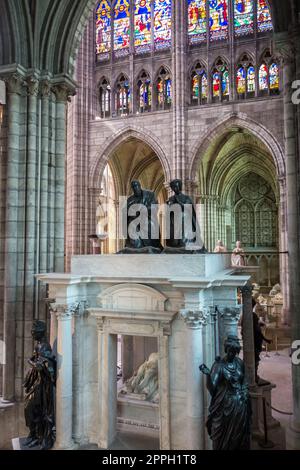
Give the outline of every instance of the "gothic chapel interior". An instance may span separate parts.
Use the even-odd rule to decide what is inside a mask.
[[[162,267],[147,268],[149,256],[156,267],[156,255],[114,255],[124,248],[124,241],[118,237],[120,225],[120,198],[127,198],[132,194],[131,181],[138,180],[142,187],[154,192],[159,204],[165,204],[172,194],[170,181],[182,179],[184,193],[194,200],[206,252],[205,277],[213,280],[199,296],[200,308],[225,307],[220,322],[235,321],[240,335],[240,321],[236,318],[226,319],[226,308],[243,308],[238,283],[248,276],[264,319],[264,334],[273,342],[261,352],[259,372],[269,382],[265,392],[273,408],[268,411],[268,429],[275,449],[300,450],[300,365],[291,359],[292,345],[300,341],[300,175],[299,171],[300,125],[299,87],[300,73],[300,2],[291,0],[0,0],[0,449],[12,449],[12,439],[26,436],[23,383],[33,349],[32,321],[46,321],[50,344],[63,330],[65,344],[57,342],[62,356],[69,359],[72,401],[57,407],[57,448],[107,448],[115,442],[116,449],[135,449],[148,444],[150,449],[211,449],[204,425],[209,403],[202,398],[198,425],[193,420],[197,413],[197,391],[203,386],[198,367],[200,338],[205,360],[211,368],[219,340],[209,340],[211,324],[199,327],[199,338],[193,329],[183,334],[189,323],[179,312],[191,309],[192,289],[187,280],[174,279],[197,265],[174,264],[169,278],[167,257]],[[107,371],[113,362],[124,382],[153,354],[158,354],[159,401],[133,404],[131,409]],[[238,240],[243,245],[245,265],[234,270],[226,264],[226,275],[220,282],[216,272],[222,255],[213,254],[218,241],[222,241],[229,260]],[[135,330],[131,321],[110,311],[128,298],[126,287],[131,283],[138,307],[139,330]],[[83,312],[74,314],[69,332],[66,321],[51,305],[78,301]],[[193,385],[185,390],[174,370],[184,368],[177,345],[184,355],[190,353],[195,372],[187,372],[186,382]],[[254,435],[264,436],[263,408],[255,403],[253,446],[258,446]],[[157,308],[163,319],[142,323],[151,314],[139,314],[143,304],[167,305]],[[100,390],[106,390],[106,380],[115,389],[105,412]],[[180,434],[180,419],[185,420],[183,403],[187,403],[186,433],[189,445]],[[63,376],[69,372],[63,369],[56,388],[65,401]],[[108,363],[97,355],[107,339]],[[82,363],[81,356],[92,358],[92,348],[99,363]],[[251,355],[245,346],[243,354],[246,362]],[[85,385],[77,379],[82,367],[83,374]],[[186,334],[187,353],[180,339]],[[69,431],[62,421],[72,420]],[[168,356],[168,362],[162,358],[163,350]]]

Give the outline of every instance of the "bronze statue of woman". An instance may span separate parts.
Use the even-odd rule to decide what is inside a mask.
[[[33,355],[28,361],[30,368],[26,376],[24,384],[25,390],[25,422],[30,432],[25,444],[28,448],[39,446],[44,450],[52,449],[55,439],[55,391],[56,369],[56,361],[50,345],[46,339],[46,325],[43,321],[36,320],[33,325],[32,330],[32,336],[35,341],[35,347]]]
[[[245,450],[250,449],[251,423],[251,405],[248,388],[245,377],[245,369],[243,361],[238,356],[241,349],[238,338],[234,336],[228,336],[225,342],[225,350],[226,356],[222,359],[218,357],[212,367],[211,372],[204,363],[199,367],[201,372],[207,376],[207,387],[211,397],[207,427],[208,433],[213,442],[213,450]]]

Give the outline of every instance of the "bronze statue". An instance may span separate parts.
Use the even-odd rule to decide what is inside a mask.
[[[169,207],[169,214],[167,215],[169,224],[169,236],[166,241],[166,253],[205,253],[207,252],[200,238],[200,230],[197,222],[196,211],[192,199],[188,196],[182,193],[182,182],[180,179],[171,180],[170,186],[174,193],[174,195],[166,202]]]
[[[154,192],[148,190],[142,189],[139,181],[132,181],[131,186],[134,193],[127,199],[127,237],[125,247],[120,253],[160,253],[162,250],[160,239],[160,233],[157,213],[158,205]]]
[[[207,376],[207,387],[211,397],[207,427],[208,433],[213,442],[213,450],[246,450],[250,449],[251,405],[248,388],[245,377],[245,367],[243,362],[238,356],[241,350],[239,339],[234,336],[228,336],[225,342],[225,349],[226,355],[223,359],[217,357],[212,367],[211,372],[203,363],[199,368],[201,372]]]
[[[32,332],[32,336],[35,341],[34,355],[28,361],[31,367],[26,376],[24,384],[25,392],[25,422],[30,431],[25,444],[30,448],[38,446],[42,449],[47,450],[52,448],[55,440],[55,392],[56,370],[56,361],[50,345],[46,339],[46,323],[37,320],[33,323]]]

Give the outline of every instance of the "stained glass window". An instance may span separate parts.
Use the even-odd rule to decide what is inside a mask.
[[[157,50],[169,48],[171,45],[171,31],[172,9],[172,0],[154,0],[154,37],[155,49]]]
[[[152,92],[150,79],[148,74],[145,71],[141,72],[140,77],[138,80],[138,93],[139,111],[142,112],[149,111],[151,110],[152,100]]]
[[[111,10],[110,3],[106,0],[102,0],[104,1],[99,2],[96,11],[96,53],[98,57],[98,60],[104,60],[109,58],[109,54],[111,49]]]
[[[201,90],[202,100],[205,100],[206,102],[208,95],[208,82],[206,73],[204,72],[202,75]]]
[[[188,30],[189,40],[190,44],[200,43],[206,40],[207,23],[206,22],[207,18],[206,11],[206,0],[188,0]]]
[[[226,70],[224,70],[222,74],[222,96],[225,97],[229,97],[229,72]]]
[[[157,90],[156,88],[157,96],[157,103],[158,109],[166,109],[170,107],[172,102],[172,83],[171,78],[168,72],[163,68],[160,71],[159,76],[156,83],[157,83]]]
[[[210,33],[210,41],[218,40],[222,40],[227,39],[228,35],[228,4],[227,0],[209,0],[209,11],[210,15],[209,19]]]
[[[116,0],[114,11],[114,48],[117,56],[127,55],[129,53],[130,39],[130,7],[129,0]]]
[[[219,72],[215,71],[213,74],[213,88],[212,86],[213,92],[213,97],[216,98],[220,96],[220,76]]]
[[[125,115],[129,114],[130,108],[130,93],[129,82],[127,78],[123,75],[122,75],[117,83],[116,87],[115,102],[115,110],[117,114],[122,116]]]
[[[279,90],[279,71],[278,66],[276,63],[272,63],[269,69],[269,75],[270,89],[271,91],[275,91]]]
[[[270,9],[266,0],[258,0],[257,3],[257,15],[258,31],[261,32],[270,31],[273,29],[271,16]]]
[[[147,52],[151,50],[151,33],[152,25],[151,4],[151,0],[136,0],[135,3],[134,28],[134,38],[135,52],[140,53]]]
[[[192,98],[193,102],[198,103],[198,101],[200,94],[200,84],[198,74],[195,72],[192,78]]]
[[[104,78],[103,78],[100,84],[99,94],[100,104],[100,114],[102,118],[109,117],[110,115],[110,104],[111,90],[109,82]]]
[[[252,93],[255,92],[256,87],[255,84],[255,69],[251,64],[248,68],[247,73],[247,91],[248,93]]]
[[[266,64],[262,64],[260,67],[259,72],[259,90],[262,91],[267,91],[268,89],[268,68]]]
[[[245,94],[246,90],[246,72],[244,67],[239,67],[237,71],[237,93],[240,94]]]
[[[254,30],[254,5],[253,0],[234,0],[234,24],[235,32],[236,36],[240,36],[250,34],[252,34]]]

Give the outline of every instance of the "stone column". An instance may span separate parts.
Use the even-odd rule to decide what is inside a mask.
[[[64,242],[65,220],[65,164],[66,142],[66,105],[70,94],[70,90],[65,84],[53,86],[53,88],[56,98],[56,137],[55,160],[55,238],[54,242],[55,252],[54,268],[55,272],[64,272],[65,268],[65,262],[64,258],[65,248]]]
[[[293,81],[300,78],[300,60],[299,31],[292,31],[290,38],[285,34],[277,34],[276,39],[276,46],[283,58],[284,111],[285,141],[286,178],[287,192],[287,223],[288,229],[287,244],[289,252],[289,264],[288,268],[289,280],[289,301],[292,330],[292,340],[300,340],[300,319],[299,315],[300,295],[300,250],[299,241],[300,235],[299,180],[299,135],[300,131],[299,120],[299,104],[298,106],[292,102],[292,94],[295,90],[292,87]],[[300,365],[292,365],[293,397],[293,414],[287,434],[287,448],[290,450],[300,450]]]
[[[199,371],[199,367],[203,362],[204,358],[203,339],[203,328],[206,324],[207,315],[199,310],[182,310],[181,315],[186,324],[186,362],[188,366],[186,371],[187,389],[187,404],[186,408],[187,420],[187,435],[186,440],[189,444],[189,449],[198,450],[203,450],[205,447],[205,411],[204,388],[204,375]]]
[[[255,376],[255,366],[254,343],[253,318],[252,310],[253,312],[252,303],[252,288],[251,284],[247,284],[247,285],[241,288],[242,293],[243,305],[243,316],[242,320],[243,338],[243,359],[245,364],[246,374],[247,379],[250,387],[256,387]]]
[[[220,310],[221,317],[220,340],[220,346],[221,356],[225,355],[224,347],[224,343],[226,339],[229,335],[238,336],[238,322],[240,318],[241,314],[241,307],[227,307]]]
[[[172,99],[173,117],[173,176],[177,178],[181,178],[185,184],[187,167],[186,160],[186,108],[186,55],[185,51],[186,43],[186,28],[185,13],[186,7],[185,2],[174,2],[173,17],[173,28],[172,32],[173,36],[172,63],[173,70],[172,79],[172,85],[173,95]]]
[[[160,416],[160,450],[171,450],[170,429],[170,377],[169,354],[169,337],[171,334],[171,327],[169,323],[161,323],[160,327],[161,329],[161,333],[158,339],[159,364],[158,369],[159,376],[158,380],[159,384],[159,394]]]
[[[98,447],[101,449],[108,449],[116,437],[117,413],[117,335],[110,335],[104,331],[104,322],[103,318],[97,318],[98,340],[98,383],[99,405],[99,434]]]
[[[73,386],[72,379],[73,369],[72,346],[72,317],[78,308],[79,304],[69,305],[55,305],[54,310],[56,311],[57,321],[57,372],[56,395],[56,435],[55,450],[69,450],[74,449],[75,445],[73,441]]]
[[[5,238],[5,254],[4,295],[4,338],[6,362],[3,369],[3,399],[7,401],[12,401],[15,397],[15,360],[16,352],[15,348],[16,342],[16,319],[17,297],[18,247],[18,198],[19,184],[18,180],[19,174],[20,148],[20,109],[23,78],[16,74],[6,79],[8,95],[8,124],[7,147],[7,170],[6,203]]]

